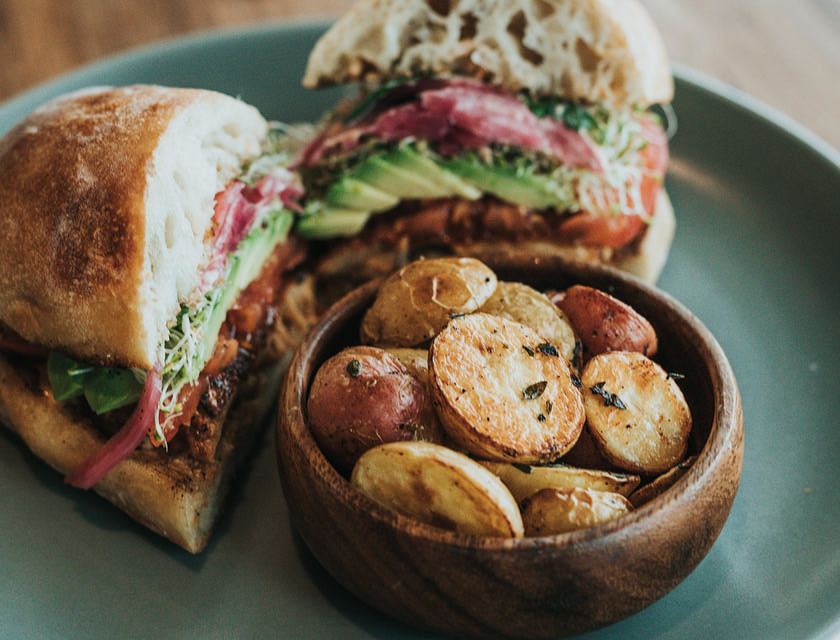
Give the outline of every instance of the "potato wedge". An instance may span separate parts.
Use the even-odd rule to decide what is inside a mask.
[[[499,537],[522,537],[523,526],[517,503],[499,478],[465,455],[436,444],[425,442],[401,442],[382,445],[369,450],[359,459],[352,472],[351,483],[360,491],[381,504],[400,513],[440,528],[475,535]]]
[[[546,295],[523,283],[500,281],[490,298],[480,307],[479,311],[507,318],[530,327],[546,340],[557,347],[566,360],[572,361],[574,354],[576,338],[571,325],[557,306],[552,303]]]
[[[636,490],[628,498],[635,508],[636,508],[648,502],[659,495],[672,486],[688,471],[697,456],[692,456],[682,461],[672,468]]]
[[[387,278],[380,287],[373,304],[363,316],[360,332],[362,343],[381,346],[412,347],[423,343],[434,337],[454,315],[473,312],[487,300],[496,288],[497,278],[491,269],[476,259],[448,257],[414,261]]]
[[[574,487],[617,493],[627,497],[639,486],[641,480],[638,475],[574,467],[562,464],[538,466],[479,460],[478,462],[498,476],[505,484],[518,502],[545,488],[569,489]]]
[[[397,358],[382,349],[366,346],[346,348],[326,361],[315,374],[307,402],[308,423],[315,439],[327,459],[341,472],[349,472],[356,460],[365,450],[384,442],[416,439],[414,423],[426,405],[427,387],[409,373]]]
[[[660,365],[638,352],[614,351],[600,354],[589,361],[582,372],[581,379],[587,423],[595,441],[606,458],[620,469],[645,474],[663,473],[682,459],[686,452],[692,421],[689,407],[679,387]]]
[[[483,313],[475,313],[453,319],[433,341],[429,353],[429,366],[433,401],[444,430],[459,447],[480,458],[528,463],[552,462],[569,450],[579,437],[585,418],[580,391],[573,383],[569,365],[556,348],[546,342],[533,329],[507,319]]]
[[[570,489],[544,489],[523,500],[521,511],[526,536],[532,537],[558,534],[599,525],[632,511],[632,504],[620,494],[590,489],[572,488]]]
[[[656,353],[658,346],[656,332],[648,321],[632,307],[603,291],[583,285],[575,285],[565,290],[562,295],[553,298],[568,319],[584,346],[586,358],[608,351],[635,351],[651,357]]]

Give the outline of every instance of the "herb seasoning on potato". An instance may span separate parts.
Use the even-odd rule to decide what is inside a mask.
[[[475,313],[451,321],[433,340],[429,354],[429,366],[433,399],[444,429],[449,437],[469,453],[486,459],[529,463],[550,462],[560,457],[574,445],[582,429],[585,417],[581,394],[572,382],[570,369],[566,360],[538,349],[545,340],[531,328],[504,318],[483,313]],[[533,357],[522,349],[522,344],[536,347]],[[549,412],[546,401],[552,408]]]
[[[471,258],[436,258],[412,262],[384,281],[360,325],[361,340],[373,346],[350,347],[328,360],[317,373],[309,397],[309,423],[325,454],[341,472],[348,473],[355,488],[387,507],[438,527],[485,536],[553,535],[610,521],[646,502],[675,482],[692,462],[686,455],[692,424],[689,408],[673,376],[651,359],[658,349],[656,331],[634,308],[598,289],[576,285],[547,295],[521,283],[500,281],[486,265]]]

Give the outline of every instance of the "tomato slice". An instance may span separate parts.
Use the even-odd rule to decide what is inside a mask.
[[[559,230],[563,236],[571,241],[590,246],[618,248],[632,242],[645,228],[646,223],[643,217],[637,214],[615,213],[620,196],[616,193],[606,193],[604,209],[584,211],[569,218],[562,223]],[[666,135],[659,123],[651,116],[645,115],[639,121],[646,144],[640,152],[643,167],[639,187],[642,208],[649,218],[653,216],[659,191],[662,187],[664,175],[669,157]],[[628,204],[635,207],[632,199]]]

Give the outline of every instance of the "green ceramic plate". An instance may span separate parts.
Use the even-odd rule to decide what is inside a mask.
[[[840,155],[793,122],[729,88],[679,68],[674,106],[680,120],[667,184],[679,219],[678,235],[660,285],[690,307],[715,334],[730,358],[743,394],[746,431],[746,451],[741,488],[727,524],[710,554],[680,586],[646,611],[586,638],[758,639],[825,638],[840,636],[840,350],[840,249]],[[424,638],[428,636],[382,617],[354,599],[324,573],[290,529],[269,436],[207,551],[195,558],[147,532],[98,497],[66,488],[60,476],[38,461],[6,430],[0,431],[0,637],[131,637]],[[143,82],[210,88],[241,96],[271,117],[290,121],[317,118],[336,96],[336,92],[306,93],[299,84],[307,53],[324,24],[286,24],[199,36],[133,52],[89,66],[0,106],[0,131],[4,131],[46,98],[83,85]]]

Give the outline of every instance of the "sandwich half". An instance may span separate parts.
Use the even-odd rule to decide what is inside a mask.
[[[148,86],[94,88],[59,97],[35,111],[0,140],[0,418],[40,458],[64,474],[71,485],[95,490],[141,523],[194,553],[206,546],[236,471],[246,459],[273,403],[276,384],[290,353],[315,316],[310,281],[295,271],[305,258],[305,247],[289,235],[301,190],[298,178],[287,169],[274,131],[254,107],[217,92]]]
[[[310,55],[303,82],[308,88],[357,83],[358,93],[333,109],[294,161],[305,187],[300,234],[328,242],[329,250],[319,269],[323,278],[353,274],[362,279],[393,268],[412,255],[433,250],[476,255],[524,250],[613,265],[652,283],[660,276],[674,234],[674,217],[663,183],[668,157],[668,143],[663,121],[650,107],[672,101],[673,77],[661,37],[643,7],[634,0],[360,0],[319,40]]]

